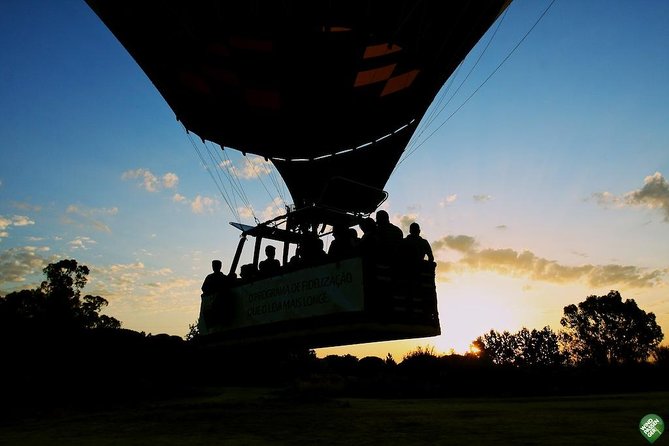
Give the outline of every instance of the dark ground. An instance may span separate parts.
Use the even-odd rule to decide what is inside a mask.
[[[638,430],[639,420],[648,413],[655,413],[669,420],[669,392],[593,395],[562,397],[526,397],[410,399],[377,399],[316,397],[307,388],[276,389],[219,387],[203,390],[196,396],[186,396],[151,402],[143,401],[106,408],[49,409],[24,417],[4,420],[0,425],[0,445],[215,445],[312,445],[461,445],[491,444],[512,445],[648,445]],[[668,437],[657,440],[656,445],[668,444]]]

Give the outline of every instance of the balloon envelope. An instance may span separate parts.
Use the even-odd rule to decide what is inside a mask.
[[[347,1],[192,1],[140,2],[133,0],[86,0],[143,69],[186,128],[206,140],[271,159],[283,177],[298,207],[318,202],[333,177],[341,177],[382,190],[416,126],[442,85],[511,0]],[[346,205],[349,211],[372,211],[375,205],[365,194],[353,195]]]

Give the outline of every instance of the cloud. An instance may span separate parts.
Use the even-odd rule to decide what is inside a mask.
[[[648,176],[644,179],[644,186],[640,189],[625,194],[624,200],[628,205],[645,207],[651,209],[659,209],[664,215],[664,221],[669,222],[669,182],[657,171],[654,175]]]
[[[217,204],[217,200],[208,197],[197,195],[195,199],[191,203],[191,209],[195,214],[201,214],[205,212],[209,212],[209,213],[213,212],[214,208]]]
[[[172,198],[173,201],[179,203],[183,202],[187,202],[187,198],[184,196],[178,193],[175,193]]]
[[[267,204],[261,214],[262,221],[266,221],[279,216],[285,213],[284,203],[282,199],[276,196],[271,203]]]
[[[239,207],[237,210],[239,214],[240,217],[246,219],[252,219],[254,216],[254,212],[252,208],[248,207]]]
[[[41,210],[41,206],[33,205],[30,204],[25,202],[13,202],[10,204],[16,208],[25,211],[40,212]]]
[[[413,223],[417,221],[420,215],[413,213],[410,214],[407,214],[400,216],[398,222],[400,227],[403,231],[404,233],[408,233],[409,231],[409,226]]]
[[[461,252],[469,252],[476,243],[475,239],[472,237],[464,235],[459,235],[457,236],[448,236],[436,241],[431,244],[433,250],[438,251],[445,248],[449,248]]]
[[[36,223],[28,217],[20,215],[15,215],[11,217],[5,217],[0,214],[0,242],[4,238],[8,237],[9,233],[8,229],[10,226],[19,227],[31,225]]]
[[[599,206],[621,208],[626,207],[639,207],[649,209],[657,209],[663,214],[665,222],[669,222],[669,183],[659,171],[649,176],[644,179],[644,185],[639,189],[628,192],[621,196],[617,196],[609,192],[597,192],[591,195]]]
[[[96,241],[88,237],[82,236],[83,237],[78,237],[67,243],[73,249],[81,249],[85,250],[89,249],[90,245],[98,244]]]
[[[488,195],[473,195],[473,199],[477,202],[486,202],[492,200],[492,196]]]
[[[543,258],[529,251],[518,251],[510,248],[496,249],[478,249],[478,244],[474,238],[465,235],[445,237],[432,243],[433,250],[437,251],[448,248],[461,254],[460,260],[452,262],[438,261],[438,271],[441,277],[455,271],[487,271],[513,277],[522,277],[532,280],[563,284],[582,281],[593,287],[611,286],[625,286],[635,288],[647,288],[657,286],[663,283],[663,278],[669,271],[660,269],[650,270],[636,266],[624,265],[593,265],[589,264],[574,266],[560,264],[556,261]]]
[[[272,171],[272,164],[261,157],[250,155],[245,157],[241,169],[236,166],[229,160],[222,161],[219,165],[220,168],[228,171],[229,173],[238,178],[248,180],[258,178],[263,175],[269,175]]]
[[[140,168],[133,170],[128,170],[122,174],[122,180],[136,179],[140,179],[141,181],[139,184],[142,188],[149,192],[155,192],[158,190],[159,184],[158,178],[150,171],[147,169]]]
[[[164,174],[162,178],[162,184],[164,188],[172,189],[176,187],[178,185],[179,181],[179,177],[174,173],[169,172],[165,174]]]
[[[23,226],[32,225],[36,223],[25,216],[15,215],[11,217],[6,217],[0,216],[0,230],[4,230],[11,226]]]
[[[178,175],[172,172],[168,172],[162,175],[160,179],[154,173],[147,169],[139,168],[138,169],[130,170],[124,172],[121,177],[124,180],[140,179],[138,185],[145,190],[149,192],[156,192],[163,188],[170,189],[176,188],[179,182],[179,178]]]
[[[441,207],[445,207],[453,203],[457,200],[457,194],[451,194],[446,197],[439,202],[439,206]]]
[[[114,296],[118,298],[122,298],[132,296],[135,291],[135,287],[145,275],[145,265],[141,262],[135,262],[124,264],[120,263],[107,266],[97,266],[91,267],[91,273],[89,277],[89,286],[98,294],[105,296]]]
[[[192,311],[197,301],[191,297],[198,294],[201,280],[179,277],[169,268],[148,268],[142,261],[132,263],[121,263],[104,266],[93,266],[89,277],[88,292],[101,295],[109,300],[115,314],[122,318],[121,314],[126,313],[135,315],[139,312],[146,312],[154,314],[182,308]]]
[[[271,202],[267,204],[261,212],[256,211],[253,206],[238,207],[237,210],[241,218],[250,219],[257,217],[262,221],[266,221],[276,217],[285,213],[285,207],[284,202],[280,197],[275,197]]]
[[[0,287],[10,283],[26,283],[28,276],[38,273],[51,262],[55,260],[56,256],[45,256],[51,250],[47,247],[24,246],[22,247],[16,247],[0,252]],[[40,278],[36,283],[42,282]]]
[[[98,218],[103,217],[113,216],[118,214],[118,207],[106,208],[89,208],[79,205],[72,205],[72,204],[67,207],[66,212],[68,214],[78,216],[78,220],[79,221],[67,218],[63,221],[67,224],[75,224],[81,227],[91,227],[99,232],[112,233],[111,228],[105,223]]]
[[[198,195],[192,201],[185,196],[179,193],[175,193],[172,197],[172,201],[176,203],[190,206],[192,212],[196,214],[204,214],[205,212],[212,213],[219,206],[220,202],[216,199],[210,197]]]

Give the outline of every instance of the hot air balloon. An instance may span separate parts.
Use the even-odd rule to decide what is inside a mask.
[[[248,236],[256,238],[253,264],[257,267],[262,239],[281,241],[286,249],[290,244],[304,244],[326,225],[351,227],[378,208],[387,195],[383,189],[415,129],[441,87],[511,0],[395,1],[378,0],[306,1],[168,1],[159,3],[123,0],[86,0],[91,7],[141,67],[188,131],[221,146],[264,157],[272,162],[288,186],[295,208],[280,218],[254,226],[234,224],[243,233],[230,273],[236,273],[242,247]],[[222,296],[203,296],[199,326],[202,334],[221,343],[282,342],[314,347],[438,335],[440,331],[437,309],[434,267],[423,270],[415,277],[399,274],[390,262],[355,257],[321,262],[273,276],[236,283]],[[289,251],[284,249],[284,266]]]

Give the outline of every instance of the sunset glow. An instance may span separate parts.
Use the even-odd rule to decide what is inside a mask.
[[[417,220],[437,259],[437,286],[442,335],[432,338],[320,349],[317,355],[346,354],[400,358],[418,346],[432,346],[439,353],[470,351],[472,341],[491,329],[514,331],[548,326],[557,331],[564,306],[615,290],[636,301],[641,309],[655,314],[666,335],[669,326],[669,2],[658,0],[644,2],[558,1],[517,49],[511,53],[550,2],[513,1],[489,47],[476,63],[493,34],[487,33],[437,98],[434,123],[427,116],[386,187],[390,197],[382,206],[406,236],[409,224]],[[56,259],[73,258],[92,269],[86,293],[102,295],[111,302],[105,311],[133,330],[183,336],[199,316],[200,286],[214,258],[222,259],[225,271],[230,265],[240,233],[227,222],[252,223],[279,215],[292,200],[270,162],[227,149],[215,163],[235,178],[246,197],[219,190],[193,147],[207,148],[186,132],[151,82],[95,14],[81,1],[44,2],[11,0],[3,4],[0,20],[0,135],[0,295],[40,285],[43,267]]]

